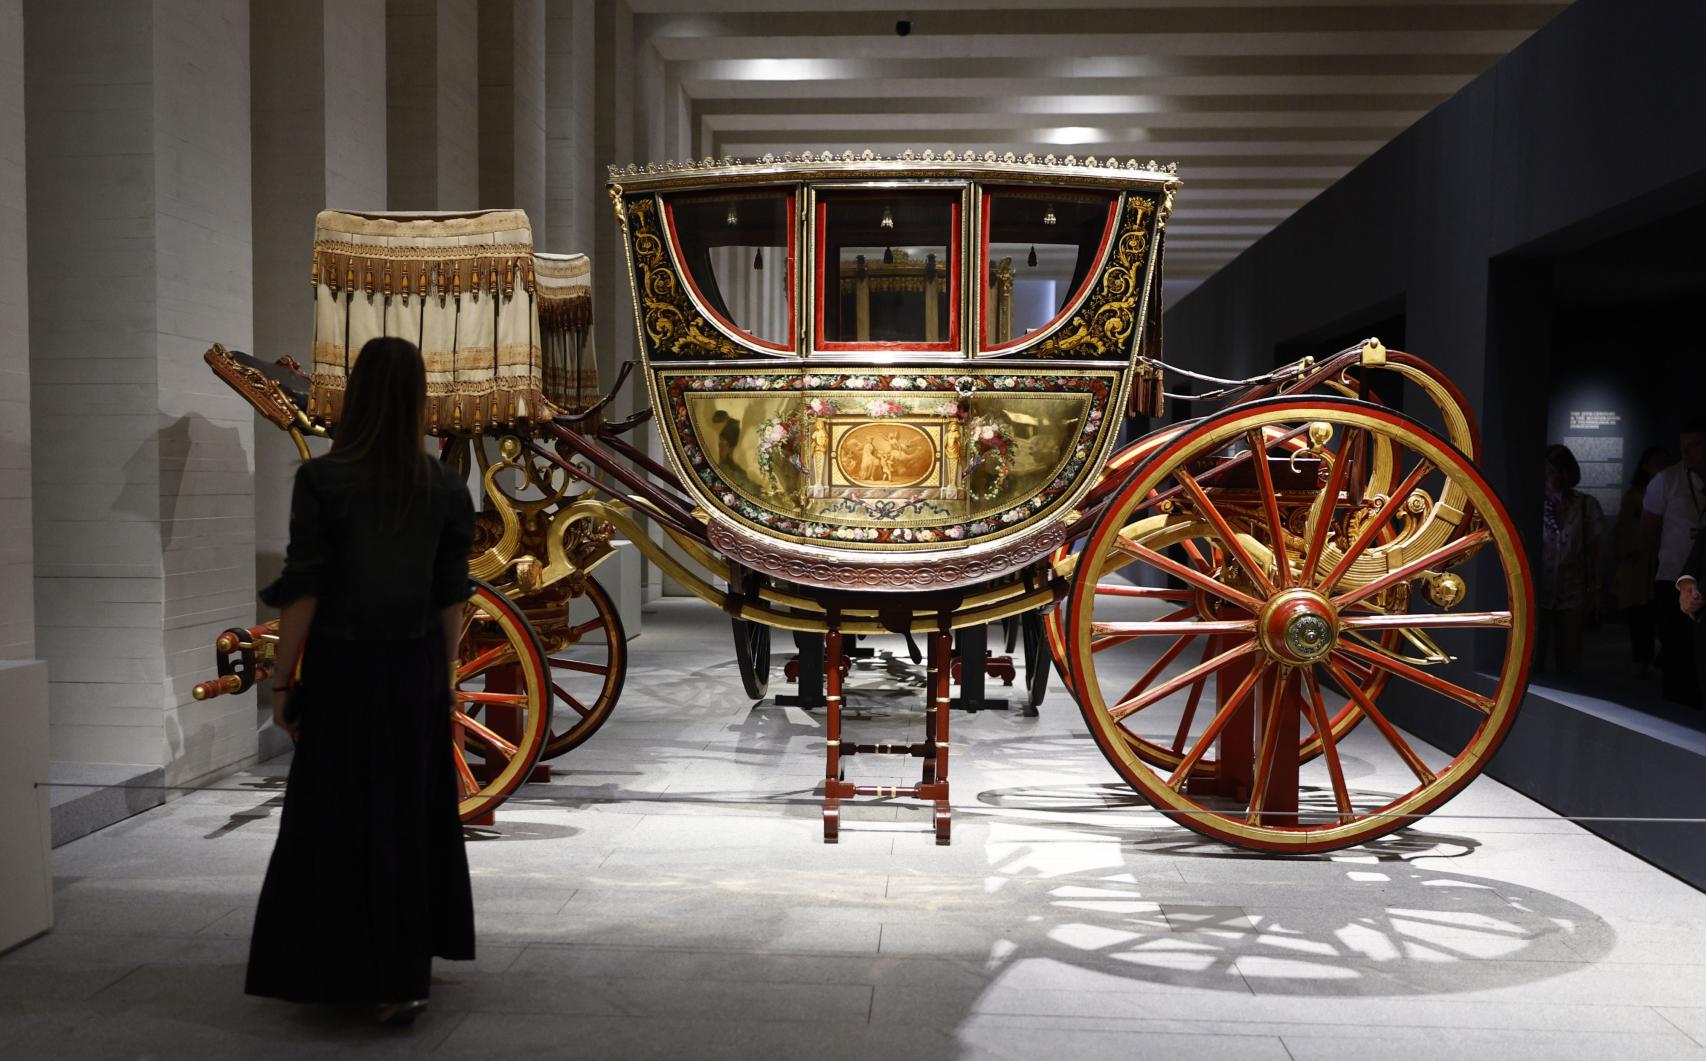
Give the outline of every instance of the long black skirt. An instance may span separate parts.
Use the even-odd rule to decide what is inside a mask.
[[[290,769],[279,833],[257,908],[246,982],[246,992],[304,1003],[393,1002],[427,998],[431,957],[474,958],[473,910],[451,750],[447,673],[442,638],[436,634],[406,642],[351,642],[311,637],[304,659],[301,685],[301,734]]]

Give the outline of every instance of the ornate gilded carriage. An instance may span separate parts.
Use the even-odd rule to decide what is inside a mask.
[[[335,422],[339,384],[364,334],[402,334],[423,344],[433,378],[431,430],[486,497],[472,570],[480,581],[459,665],[456,763],[473,820],[603,723],[621,690],[626,655],[616,610],[591,573],[623,535],[686,589],[730,615],[746,692],[766,694],[770,628],[821,636],[825,655],[824,839],[835,841],[844,799],[910,797],[930,802],[938,843],[950,840],[950,689],[956,633],[1007,620],[1032,634],[1028,679],[1038,691],[1055,668],[1111,766],[1156,808],[1204,835],[1264,850],[1323,851],[1379,837],[1443,802],[1475,777],[1510,725],[1525,685],[1532,634],[1532,597],[1518,535],[1476,466],[1480,440],[1460,393],[1424,360],[1371,341],[1243,380],[1217,380],[1161,361],[1159,292],[1166,222],[1179,182],[1170,166],[949,152],[893,157],[823,153],[612,169],[610,195],[622,231],[649,412],[609,423],[591,359],[586,259],[534,255],[522,215],[323,215],[313,270],[318,312],[313,377],[214,348],[209,363],[299,443]],[[922,739],[867,744],[843,737],[841,710],[851,637],[884,633],[923,635],[927,649]],[[225,634],[206,696],[243,689],[270,666],[271,631],[264,626]],[[1121,432],[1163,412],[1163,371],[1214,386],[1179,398],[1221,406],[1121,445]],[[1458,716],[1456,750],[1428,747],[1403,732],[1386,706],[1401,697]],[[868,785],[847,780],[848,761],[875,754],[920,760],[916,785]],[[1362,723],[1360,754],[1385,755],[1395,772],[1370,790],[1352,786],[1338,749]],[[623,436],[655,412],[664,459],[655,461]],[[1398,383],[1415,404],[1407,415],[1384,402]]]

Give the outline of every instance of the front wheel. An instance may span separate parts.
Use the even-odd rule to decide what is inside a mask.
[[[1462,453],[1401,413],[1349,399],[1303,395],[1255,402],[1203,419],[1138,464],[1083,547],[1063,628],[1073,689],[1103,754],[1133,788],[1179,823],[1208,836],[1253,849],[1293,852],[1332,850],[1374,839],[1437,807],[1474,778],[1508,731],[1525,688],[1532,643],[1533,604],[1527,563],[1508,515],[1481,474]],[[1427,714],[1439,751],[1400,731],[1383,708],[1397,685]],[[1498,660],[1491,688],[1470,688],[1445,666],[1474,651]],[[1390,492],[1370,493],[1358,461],[1375,451],[1392,471]],[[1352,749],[1364,774],[1352,789],[1341,744]],[[1115,573],[1126,586],[1168,585],[1164,590],[1109,594]],[[1164,743],[1178,754],[1168,765],[1138,751]],[[1321,755],[1307,763],[1293,749],[1318,741]],[[1346,721],[1366,718],[1354,745]]]

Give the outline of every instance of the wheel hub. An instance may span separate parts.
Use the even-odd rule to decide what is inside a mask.
[[[1294,588],[1278,595],[1266,605],[1258,621],[1258,630],[1262,646],[1273,659],[1285,665],[1298,666],[1314,663],[1325,657],[1336,646],[1338,627],[1337,613],[1325,596],[1310,590]]]

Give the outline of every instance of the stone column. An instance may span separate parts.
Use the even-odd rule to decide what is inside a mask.
[[[30,462],[33,445],[30,413],[23,26],[22,0],[0,0],[0,721],[7,735],[0,743],[0,799],[17,810],[0,818],[0,909],[0,952],[42,932],[51,925],[53,916],[49,811],[51,789],[37,786],[49,780],[49,725],[46,664],[35,658],[34,562]]]
[[[253,169],[255,354],[270,360],[287,355],[309,364],[313,311],[308,276],[315,214],[325,208],[381,210],[387,206],[387,79],[385,65],[374,60],[386,54],[387,15],[384,0],[325,0],[296,4],[251,0]],[[256,550],[254,560],[256,585],[265,585],[279,574],[287,541],[290,494],[298,457],[283,433],[259,415],[254,416]],[[262,758],[288,747],[284,734],[263,725],[270,714],[269,690],[259,692],[257,706]],[[257,614],[269,618],[275,613],[262,607]]]
[[[386,73],[389,208],[401,210],[470,209],[479,198],[478,0],[386,0]]]
[[[35,649],[30,462],[32,447],[30,399],[25,153],[24,74],[22,0],[0,1],[0,660],[34,659]]]
[[[254,609],[253,419],[248,405],[210,374],[199,358],[212,341],[249,349],[252,323],[248,9],[215,0],[160,0],[153,4],[116,4],[77,0],[26,0],[25,35],[28,149],[31,435],[54,440],[33,453],[37,651],[50,663],[52,742],[55,759],[163,766],[168,784],[192,781],[253,758],[256,746],[252,698],[192,701],[190,686],[208,676],[211,641],[221,629],[250,622]]]
[[[547,231],[546,204],[546,13],[543,0],[479,0],[479,205],[483,208],[520,208],[526,212],[533,226],[536,245],[547,250],[542,241]]]
[[[595,80],[594,0],[559,0],[548,5],[546,33],[547,108],[546,123],[547,226],[541,246],[557,253],[591,253],[594,247],[596,226],[608,223],[610,216],[603,187],[603,159],[596,157],[593,129],[599,98]]]

